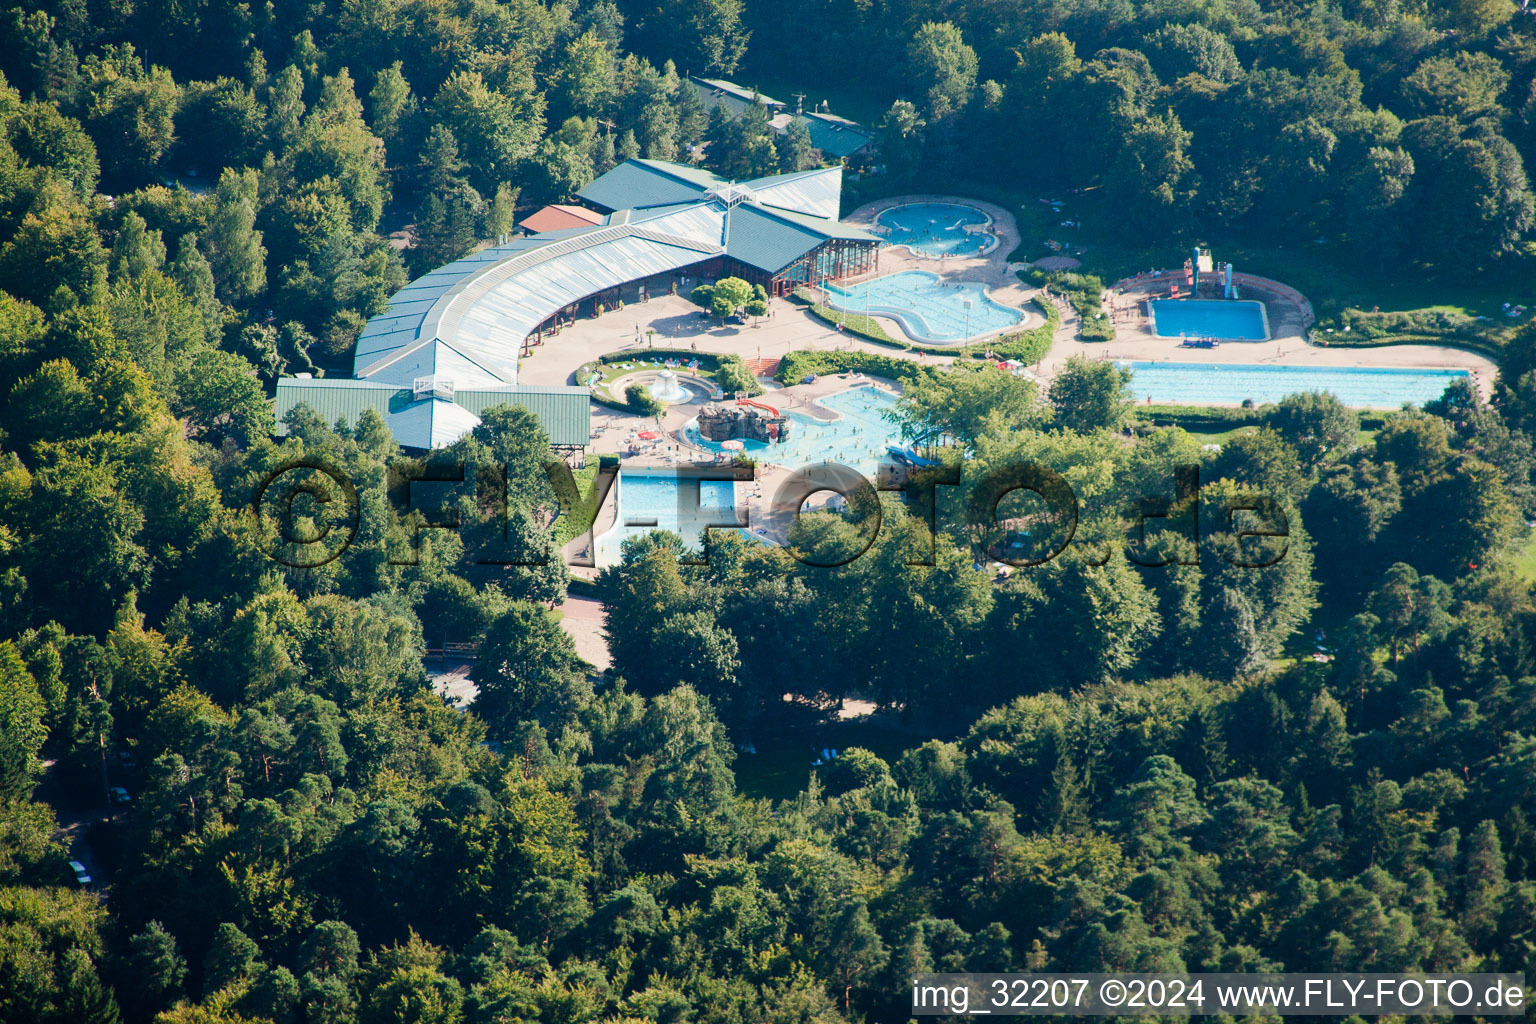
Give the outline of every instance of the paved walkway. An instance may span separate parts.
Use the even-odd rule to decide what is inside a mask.
[[[560,623],[561,627],[571,638],[578,654],[598,671],[606,670],[611,664],[611,657],[603,630],[603,603],[593,598],[568,595],[562,608],[564,614]]]
[[[888,346],[874,344],[836,330],[787,299],[770,300],[770,316],[747,326],[720,326],[715,319],[699,316],[700,308],[682,296],[659,296],[645,303],[628,305],[623,309],[578,321],[519,361],[519,383],[535,385],[575,384],[574,373],[580,366],[610,352],[632,350],[639,357],[652,347],[693,350],[718,354],[733,354],[750,359],[777,359],[795,350],[821,351],[851,348],[901,357],[905,354]],[[650,328],[656,331],[654,337],[645,335]]]

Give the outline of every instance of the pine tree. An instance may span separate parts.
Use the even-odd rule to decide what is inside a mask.
[[[88,955],[82,949],[72,948],[64,953],[61,965],[63,978],[58,1021],[70,1024],[120,1024],[120,1014],[116,1000],[111,990],[104,985]]]
[[[626,160],[638,158],[640,154],[640,147],[633,130],[626,129],[620,138],[615,155],[617,160]]]
[[[776,144],[780,172],[789,173],[808,169],[816,165],[816,152],[806,123],[803,119],[797,118],[790,121],[784,133]]]
[[[1038,797],[1038,819],[1043,828],[1053,831],[1074,831],[1087,821],[1081,774],[1074,761],[1064,729],[1059,719],[1051,719],[1039,738],[1036,762],[1047,778]]]
[[[1498,832],[1493,821],[1483,820],[1469,839],[1463,872],[1464,890],[1461,919],[1464,932],[1475,947],[1484,951],[1490,950],[1497,937],[1499,917],[1507,887],[1505,863]]]

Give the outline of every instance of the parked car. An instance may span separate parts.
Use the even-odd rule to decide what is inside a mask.
[[[80,861],[72,860],[67,863],[74,875],[74,879],[77,886],[84,887],[90,885],[93,880],[84,865]]]
[[[114,806],[125,806],[131,804],[131,795],[124,787],[116,786],[108,790],[110,801]]]
[[[740,314],[733,314],[726,318],[726,323],[732,325],[745,325],[747,321],[746,317]]]

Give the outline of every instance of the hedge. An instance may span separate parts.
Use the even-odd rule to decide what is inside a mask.
[[[1156,427],[1177,426],[1190,431],[1206,432],[1235,429],[1245,426],[1262,426],[1268,423],[1276,407],[1273,403],[1252,408],[1236,407],[1165,405],[1140,406],[1135,409],[1136,419]],[[1380,429],[1390,414],[1382,411],[1358,411],[1360,428],[1364,430]]]
[[[650,362],[671,357],[683,360],[697,359],[702,372],[715,374],[723,390],[738,390],[754,396],[762,393],[762,389],[748,369],[741,357],[734,354],[717,354],[678,348],[654,348],[623,350],[600,355],[594,362],[605,365],[629,361]],[[738,368],[738,382],[745,381],[750,382],[747,388],[727,389],[722,381],[723,372],[733,366]],[[592,397],[597,403],[622,411],[635,411],[634,407],[618,399],[608,399],[593,392]],[[586,375],[584,371],[592,364],[588,363],[577,370],[577,383],[582,383]]]
[[[781,361],[777,373],[777,379],[786,384],[799,384],[809,375],[814,374],[819,376],[850,371],[856,371],[899,381],[906,381],[933,374],[935,370],[912,360],[861,351],[810,351],[801,350],[789,352]]]
[[[628,361],[650,361],[656,358],[677,357],[685,360],[697,359],[702,368],[711,369],[718,367],[720,356],[710,353],[675,347],[659,347],[653,348],[623,350],[602,354],[595,361],[604,364]]]

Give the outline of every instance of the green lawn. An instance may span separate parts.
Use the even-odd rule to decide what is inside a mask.
[[[1512,567],[1519,576],[1527,580],[1536,581],[1536,531],[1531,536],[1513,560]]]
[[[1258,426],[1246,424],[1228,429],[1192,429],[1186,428],[1186,432],[1201,444],[1222,444],[1238,434],[1257,430]]]

